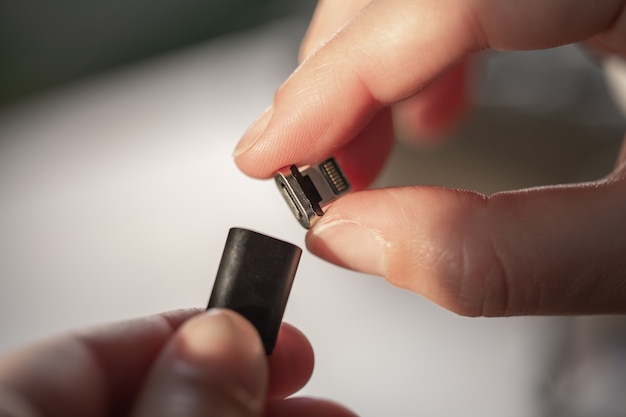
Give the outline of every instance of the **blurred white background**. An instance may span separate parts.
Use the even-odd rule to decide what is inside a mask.
[[[294,66],[297,46],[307,23],[302,19],[290,19],[231,35],[76,82],[3,109],[0,114],[0,286],[1,352],[67,329],[174,309],[206,305],[229,227],[250,228],[303,246],[304,229],[296,222],[272,182],[253,180],[238,172],[231,159],[232,149],[250,122],[270,103],[274,91]],[[544,414],[555,362],[574,319],[542,317],[538,318],[472,319],[459,317],[377,278],[336,268],[304,252],[285,318],[307,333],[316,351],[316,371],[302,393],[337,400],[365,417],[423,415],[524,417]],[[541,53],[485,56],[485,93],[477,97],[479,105],[456,141],[437,149],[410,150],[400,145],[377,185],[409,183],[438,184],[473,188],[487,193],[526,186],[594,178],[609,172],[621,137],[623,121],[608,98],[599,70],[575,47]]]

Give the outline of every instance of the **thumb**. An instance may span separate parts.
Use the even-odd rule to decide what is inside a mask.
[[[144,417],[174,416],[183,417],[240,416],[244,417],[261,416],[265,405],[268,375],[267,364],[262,344],[256,331],[249,322],[234,312],[215,309],[187,321],[172,338],[155,363],[136,402],[133,417]]]
[[[529,314],[578,314],[626,312],[626,288],[624,284],[626,233],[626,176],[618,171],[612,177],[598,182],[566,186],[546,187],[498,194],[488,197],[473,192],[444,188],[414,187],[368,190],[346,196],[333,203],[307,236],[307,245],[312,252],[334,263],[363,272],[384,276],[394,285],[414,291],[459,314],[495,316]]]

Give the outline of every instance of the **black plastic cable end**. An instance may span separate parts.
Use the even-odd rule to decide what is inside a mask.
[[[302,251],[298,246],[249,230],[238,228],[231,228],[229,232],[207,309],[214,308],[224,308],[234,310],[250,321],[259,332],[267,355],[271,354],[275,345],[285,309]]]

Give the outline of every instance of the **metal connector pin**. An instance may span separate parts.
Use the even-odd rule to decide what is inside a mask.
[[[322,208],[337,198],[349,191],[351,187],[341,169],[333,157],[319,164],[310,166],[301,171],[294,165],[277,172],[274,177],[280,191],[297,219],[304,228],[309,229],[319,217],[324,214]]]

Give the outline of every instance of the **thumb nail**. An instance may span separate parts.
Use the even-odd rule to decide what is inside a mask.
[[[148,379],[136,405],[134,416],[166,416],[175,415],[180,417],[224,415],[258,416],[262,414],[267,386],[267,366],[265,354],[257,332],[244,318],[230,311],[216,309],[192,318],[182,326],[160,355],[150,373]]]
[[[308,239],[307,244],[310,250],[319,256],[331,262],[350,269],[375,275],[386,276],[386,258],[389,245],[381,233],[352,220],[338,219],[325,221],[320,221],[314,226]]]

